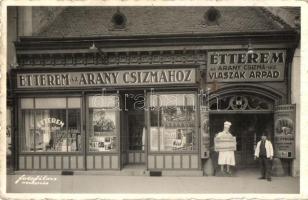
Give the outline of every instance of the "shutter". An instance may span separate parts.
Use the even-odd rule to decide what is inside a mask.
[[[274,120],[274,146],[275,156],[279,158],[295,158],[295,116],[296,106],[293,104],[289,104],[287,105],[279,105],[275,107]]]
[[[200,130],[201,136],[201,149],[201,157],[202,159],[209,158],[210,144],[209,124],[209,108],[206,106],[200,106],[200,122],[201,132]]]

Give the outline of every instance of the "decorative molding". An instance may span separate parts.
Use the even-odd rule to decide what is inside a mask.
[[[139,65],[166,64],[198,64],[201,68],[205,68],[206,62],[206,51],[198,50],[181,51],[171,50],[166,51],[155,51],[139,52],[141,51],[133,52],[106,52],[105,57],[97,53],[60,53],[38,54],[39,53],[31,54],[17,54],[17,60],[19,67],[62,67],[85,66],[89,65],[94,66],[99,66],[104,65],[104,66]]]
[[[242,95],[229,95],[221,97],[218,96],[217,98],[213,99],[210,103],[210,109],[213,110],[230,110],[234,111],[255,110],[273,110],[274,108],[274,103],[264,98],[259,97],[255,95],[248,95],[244,94]]]

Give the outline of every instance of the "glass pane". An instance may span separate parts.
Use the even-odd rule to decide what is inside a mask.
[[[150,95],[150,104],[149,102],[150,107],[158,107],[158,97],[160,96],[156,95]]]
[[[160,95],[159,99],[160,105],[161,106],[184,106],[185,104],[185,95],[183,94],[167,94],[165,95]]]
[[[22,98],[21,101],[21,109],[33,109],[34,107],[34,99],[32,98]]]
[[[68,98],[68,108],[80,108],[81,106],[81,99],[78,97],[74,98]]]
[[[54,109],[52,110],[36,110],[36,134],[35,139],[36,147],[36,151],[48,152],[49,151],[63,152],[67,152],[67,144],[66,121],[66,109]]]
[[[164,94],[159,96],[159,109],[150,106],[150,123],[151,127],[150,136],[150,149],[156,151],[158,150],[158,139],[159,141],[159,151],[186,151],[197,150],[197,146],[196,127],[195,123],[196,119],[195,100],[195,94]]]
[[[151,127],[150,130],[150,150],[153,151],[158,151],[158,140],[159,128],[157,127]]]
[[[89,96],[89,108],[106,108],[115,109],[119,107],[119,100],[118,96],[114,95],[106,96],[96,95],[98,96]]]
[[[54,108],[52,109],[59,108],[66,108],[66,98],[35,98],[35,108],[37,109]]]
[[[187,94],[185,95],[186,105],[189,106],[195,106],[196,108],[196,104],[195,100],[196,102],[195,95],[193,94]]]
[[[157,125],[161,124],[161,118],[159,116],[159,111],[157,110],[151,110],[150,113],[150,125],[151,127],[155,126],[159,126]]]
[[[161,121],[161,125],[165,127],[194,127],[195,121],[195,109],[191,106],[172,107],[168,106],[170,107],[162,107],[161,110],[161,116],[162,120]]]
[[[80,113],[80,109],[69,109],[68,112],[68,150],[69,152],[80,151],[81,149],[81,134]]]
[[[194,133],[194,129],[180,128],[164,128],[161,132],[161,137],[160,150],[163,151],[188,151],[195,150],[196,148],[196,143]]]
[[[32,110],[22,110],[22,121],[23,125],[22,127],[22,131],[20,135],[21,146],[21,150],[24,152],[30,152],[34,151],[34,111]]]
[[[151,95],[150,98],[150,105],[149,109],[150,113],[150,150],[153,151],[158,151],[158,142],[159,126],[161,123],[161,119],[159,115],[158,99],[158,95]]]
[[[108,151],[115,151],[117,148],[117,133],[116,129],[117,125],[116,120],[116,111],[112,110],[100,109],[95,109],[91,108],[90,110],[89,108],[89,124],[90,130],[89,147],[89,151],[101,151],[99,152]]]

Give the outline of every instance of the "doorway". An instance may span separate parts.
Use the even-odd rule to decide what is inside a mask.
[[[145,130],[145,97],[143,91],[131,91],[129,92],[125,92],[121,94],[122,100],[123,110],[122,115],[123,119],[122,140],[121,139],[122,145],[122,155],[124,158],[122,164],[124,168],[136,168],[145,167],[145,150],[146,146],[145,141],[146,141]]]
[[[225,121],[229,121],[233,124],[230,129],[231,134],[236,137],[237,147],[235,153],[236,168],[238,169],[253,168],[258,166],[256,161],[254,159],[254,150],[256,146],[256,143],[260,140],[262,133],[268,134],[269,140],[273,141],[273,123],[274,117],[272,113],[252,114],[229,114],[225,113],[223,114],[210,114],[210,145],[214,148],[214,138],[217,133],[223,131],[223,125]],[[213,151],[211,152],[212,158],[216,168],[218,167],[217,162],[218,153]]]

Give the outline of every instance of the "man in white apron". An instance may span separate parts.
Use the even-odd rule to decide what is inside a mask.
[[[230,166],[235,166],[235,160],[234,151],[219,151],[218,161],[218,165],[222,166],[221,167],[221,172],[224,173],[224,165],[226,165],[226,173],[231,174],[230,170]],[[229,131],[232,124],[228,121],[227,121],[225,122],[224,123],[224,130],[216,135],[216,137],[226,138],[233,137],[231,133]]]

